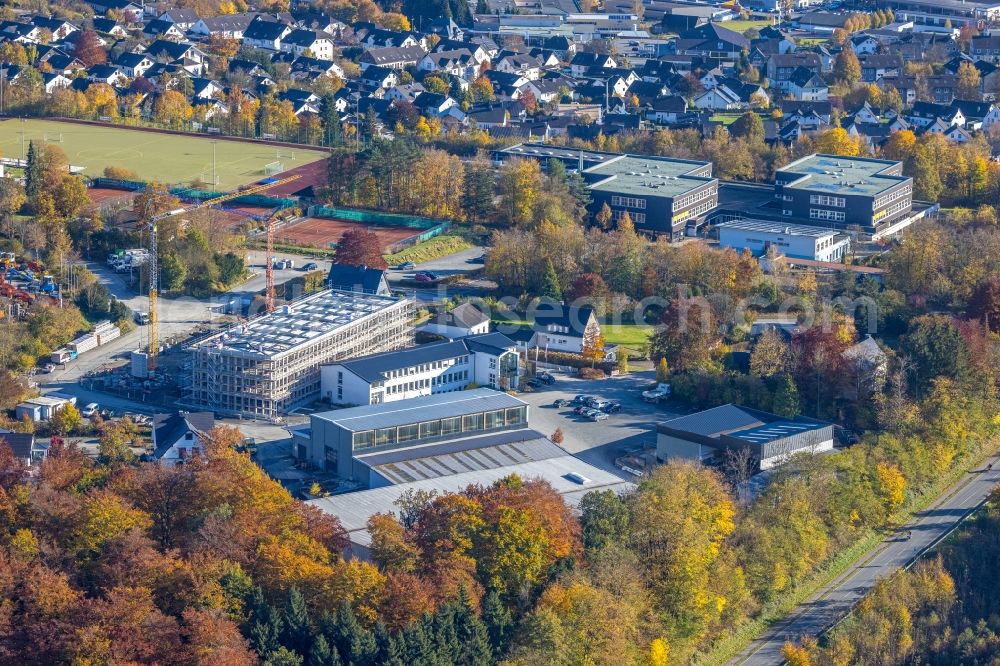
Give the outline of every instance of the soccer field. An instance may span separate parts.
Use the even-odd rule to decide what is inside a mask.
[[[0,122],[0,149],[3,157],[22,158],[22,131],[25,152],[29,141],[46,142],[59,147],[66,153],[72,165],[86,167],[82,174],[89,177],[101,177],[106,166],[119,166],[132,170],[143,180],[174,184],[186,184],[198,179],[210,184],[213,170],[213,143],[210,137],[174,135],[110,126],[93,126],[37,119],[7,119]],[[228,190],[263,178],[265,165],[281,161],[285,171],[323,159],[326,155],[325,151],[271,146],[253,143],[218,140],[215,144],[215,161],[219,189]]]

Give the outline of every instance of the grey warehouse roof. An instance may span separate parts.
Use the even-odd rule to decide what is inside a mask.
[[[395,502],[405,493],[411,490],[435,491],[439,494],[462,491],[470,485],[486,486],[516,473],[525,480],[542,479],[549,482],[568,504],[575,507],[586,493],[596,490],[612,489],[620,493],[633,489],[634,484],[568,454],[560,457],[457,474],[317,499],[307,502],[327,513],[337,516],[347,531],[352,542],[366,546],[370,544],[370,536],[367,531],[367,521],[373,514],[397,512]],[[566,478],[568,474],[577,474],[588,480],[580,484]]]
[[[688,432],[708,437],[716,437],[721,434],[728,433],[758,426],[765,425],[765,422],[752,413],[734,405],[727,404],[686,416],[672,419],[661,424],[665,428]]]
[[[324,420],[352,432],[359,432],[380,428],[393,427],[433,420],[508,408],[523,407],[526,403],[505,393],[485,388],[464,391],[435,394],[401,401],[336,410],[313,414],[311,418]]]
[[[366,464],[394,484],[398,484],[537,461],[563,456],[567,453],[535,430],[525,429],[495,433],[482,437],[476,437],[429,445],[407,448],[369,456],[356,456],[357,460]]]
[[[778,421],[736,432],[730,432],[729,436],[740,439],[755,445],[762,445],[766,443],[812,430],[818,430],[829,426],[825,423],[815,422],[803,422]]]
[[[333,290],[325,290],[305,297],[265,315],[202,340],[192,345],[192,349],[215,349],[225,353],[243,353],[259,358],[272,358],[333,334],[352,323],[396,305],[401,302],[393,297]]]

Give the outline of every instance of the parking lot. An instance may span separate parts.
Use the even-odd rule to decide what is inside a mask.
[[[560,373],[553,373],[556,381],[552,386],[542,386],[532,393],[519,393],[518,397],[530,405],[529,426],[550,438],[557,428],[562,430],[564,440],[561,446],[592,465],[626,476],[614,466],[614,459],[625,452],[639,447],[655,445],[655,424],[680,415],[685,412],[673,411],[671,405],[647,404],[641,397],[641,392],[653,383],[655,374],[651,371],[599,380],[586,380]],[[621,403],[621,412],[608,414],[608,419],[596,422],[572,412],[575,404],[557,408],[552,405],[556,399],[571,400],[580,393]]]

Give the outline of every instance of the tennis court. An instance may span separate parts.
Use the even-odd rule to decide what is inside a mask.
[[[277,230],[275,234],[276,242],[289,244],[322,248],[329,248],[331,243],[336,243],[348,230],[357,229],[372,231],[376,234],[384,252],[393,244],[415,235],[420,231],[409,227],[395,226],[369,225],[342,220],[323,218],[306,218],[291,226]]]
[[[200,180],[209,184],[213,177],[213,144],[215,155],[215,170],[218,180],[218,189],[228,190],[262,179],[265,165],[281,162],[286,171],[325,159],[326,153],[321,150],[281,147],[257,143],[213,139],[207,136],[167,134],[117,126],[88,125],[40,119],[7,119],[0,122],[0,150],[5,157],[22,158],[30,141],[55,144],[64,151],[72,165],[86,167],[82,174],[89,177],[101,176],[106,166],[120,166],[135,172],[140,180],[155,181],[174,185]]]

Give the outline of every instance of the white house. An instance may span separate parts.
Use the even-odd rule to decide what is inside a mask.
[[[379,404],[434,394],[464,390],[472,385],[502,389],[512,389],[518,386],[519,360],[515,342],[500,333],[486,333],[449,341],[436,342],[405,349],[366,356],[321,367],[321,396],[334,405],[358,405]]]
[[[15,418],[20,421],[27,417],[34,422],[46,421],[68,405],[76,403],[76,398],[57,394],[50,394],[26,400],[15,407]]]
[[[470,303],[463,303],[450,311],[439,314],[419,329],[424,332],[441,336],[450,339],[457,339],[472,335],[478,335],[488,333],[490,325],[490,318]]]
[[[154,414],[152,434],[154,450],[153,457],[162,464],[169,466],[180,464],[199,453],[204,444],[205,435],[214,428],[214,414],[210,412],[180,412],[173,414]]]

